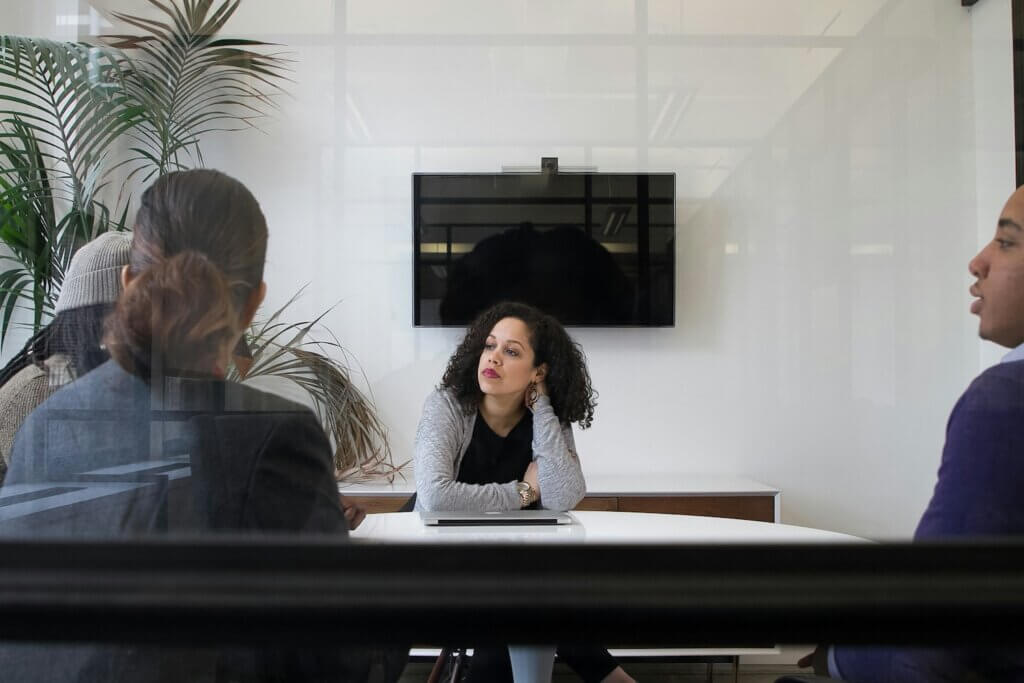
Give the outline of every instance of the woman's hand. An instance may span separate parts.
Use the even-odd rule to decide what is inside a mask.
[[[540,382],[531,382],[525,393],[524,399],[526,407],[532,412],[536,403],[540,396],[547,396],[548,394],[545,383],[542,379]]]
[[[365,518],[367,513],[364,507],[356,503],[350,501],[339,493],[339,498],[344,511],[344,515],[350,530],[356,529]]]

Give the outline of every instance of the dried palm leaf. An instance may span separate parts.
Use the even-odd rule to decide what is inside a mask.
[[[332,308],[328,309],[312,320],[287,324],[280,321],[281,314],[302,294],[304,287],[284,305],[265,320],[252,323],[246,337],[252,356],[252,365],[243,379],[234,368],[229,377],[243,382],[252,378],[273,376],[293,382],[311,397],[315,411],[332,443],[336,478],[340,481],[357,482],[383,478],[390,482],[396,475],[404,477],[403,471],[409,460],[395,466],[388,438],[387,428],[378,415],[371,396],[361,391],[352,380],[350,367],[358,365],[333,334],[319,323]],[[326,340],[311,340],[310,333],[317,326],[325,332]],[[360,368],[364,383],[366,379]]]

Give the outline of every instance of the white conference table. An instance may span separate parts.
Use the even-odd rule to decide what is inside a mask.
[[[483,543],[654,544],[843,543],[866,543],[865,539],[834,532],[784,524],[711,517],[670,514],[594,511],[572,511],[573,524],[552,526],[471,526],[451,527],[424,526],[418,512],[369,514],[359,528],[349,533],[357,543],[478,544]],[[733,681],[739,681],[739,657],[745,655],[779,655],[779,647],[760,647],[612,649],[610,653],[619,658],[638,658],[652,662],[663,658],[696,657],[707,662],[707,680],[712,681],[714,660],[724,657],[732,663]],[[437,649],[414,649],[411,654],[436,656]]]
[[[544,526],[462,526],[430,527],[423,525],[418,512],[370,514],[350,536],[354,541],[364,543],[527,543],[682,544],[779,543],[865,543],[865,539],[844,534],[800,526],[712,517],[666,514],[596,511],[576,511],[569,513],[573,520],[573,524]]]

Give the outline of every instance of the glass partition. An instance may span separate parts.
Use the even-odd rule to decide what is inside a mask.
[[[1024,213],[1010,198],[1020,178],[1021,7],[1011,0],[794,0],[347,1],[7,0],[0,59],[0,344],[1,564],[13,582],[0,590],[3,671],[55,665],[54,677],[113,670],[191,678],[396,679],[410,645],[546,644],[567,630],[604,646],[752,647],[774,673],[792,672],[807,643],[977,645],[986,618],[1018,616],[1020,383],[1015,373],[1024,332],[1015,259]],[[544,253],[505,230],[524,222],[513,203],[497,218],[429,187],[430,178],[484,178],[474,191],[493,205],[506,191],[486,179],[513,177],[544,187],[573,187],[573,208],[544,204],[546,225],[601,247],[605,276],[551,239]],[[653,310],[569,319],[558,295],[611,298],[635,287]],[[505,307],[470,325],[482,304],[445,318],[444,298],[479,301],[484,279],[498,291],[526,292],[539,312]],[[475,280],[454,281],[455,263],[490,234],[497,252]],[[528,517],[429,522],[419,512],[517,513]],[[545,278],[508,264],[518,248],[543,260]],[[673,182],[639,202],[638,178]],[[629,179],[629,184],[598,191],[584,178]],[[38,617],[59,614],[64,633]]]

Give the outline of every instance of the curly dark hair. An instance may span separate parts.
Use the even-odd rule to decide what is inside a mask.
[[[468,327],[462,340],[449,361],[441,382],[441,388],[452,390],[467,413],[476,411],[482,398],[477,375],[479,360],[487,338],[494,326],[503,318],[515,318],[522,321],[530,331],[530,344],[534,353],[534,368],[546,362],[548,367],[545,383],[554,412],[562,423],[577,423],[582,430],[591,427],[597,394],[592,387],[584,353],[578,343],[574,342],[557,319],[531,306],[515,302],[503,302],[492,306],[481,313]]]

